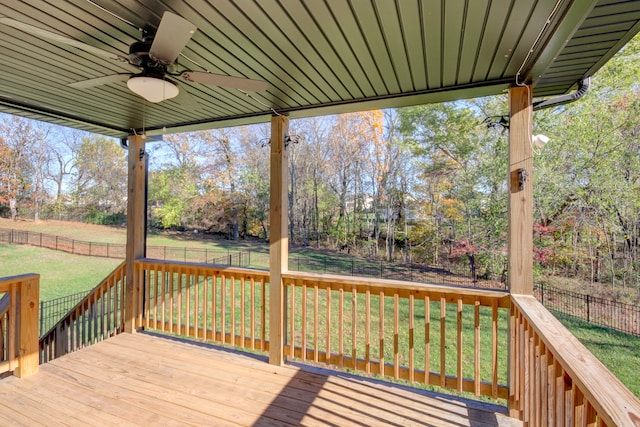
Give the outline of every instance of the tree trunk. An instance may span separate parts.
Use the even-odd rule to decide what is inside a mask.
[[[17,200],[14,198],[10,198],[9,203],[10,211],[12,220],[15,221],[17,220]]]

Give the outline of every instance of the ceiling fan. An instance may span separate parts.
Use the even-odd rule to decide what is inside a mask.
[[[239,89],[245,91],[264,92],[267,88],[267,83],[263,81],[199,71],[187,70],[176,72],[176,60],[197,29],[195,25],[175,14],[165,11],[157,30],[144,29],[142,40],[131,43],[127,56],[115,55],[79,41],[9,18],[0,16],[0,23],[20,29],[34,35],[46,38],[59,43],[69,45],[100,56],[106,56],[139,68],[138,73],[121,73],[70,83],[69,87],[85,89],[107,84],[127,81],[128,89],[152,103],[159,102],[176,97],[179,93],[179,88],[173,79],[181,79],[187,82]]]

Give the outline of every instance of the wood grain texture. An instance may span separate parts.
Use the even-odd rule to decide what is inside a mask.
[[[13,371],[14,375],[20,378],[28,377],[38,372],[39,357],[38,342],[39,332],[38,327],[40,274],[24,274],[22,275],[0,278],[0,293],[7,294],[2,298],[3,304],[0,313],[0,373]]]
[[[541,400],[546,400],[547,412],[546,418],[549,424],[567,422],[571,425],[592,425],[596,423],[610,425],[639,427],[640,423],[640,402],[602,363],[532,296],[524,295],[513,295],[512,300],[519,328],[525,331],[524,336],[516,336],[515,340],[523,353],[511,359],[511,364],[516,363],[515,368],[524,371],[525,387],[519,389],[526,408],[530,407],[531,411],[524,411],[524,423],[531,417],[533,422],[543,415],[536,410],[545,406]],[[548,368],[550,373],[543,372]],[[546,361],[541,357],[545,354]],[[524,361],[524,365],[517,360]]]
[[[288,164],[285,137],[288,133],[289,120],[285,117],[278,115],[271,118],[271,131],[270,148],[271,152],[270,169],[270,260],[269,270],[271,274],[270,289],[270,314],[269,318],[270,364],[279,365],[284,362],[283,348],[284,342],[284,301],[281,274],[288,271],[288,193],[287,176]]]
[[[148,425],[189,426],[193,425],[240,426],[336,425],[347,426],[427,425],[434,426],[519,426],[520,422],[506,417],[504,408],[458,398],[319,369],[269,365],[266,358],[240,354],[231,350],[142,333],[120,335],[42,366],[40,372],[26,380],[0,382],[0,416],[4,423],[11,425],[62,425],[121,426]]]
[[[141,135],[131,135],[128,140],[128,172],[127,217],[126,267],[126,274],[125,325],[125,331],[129,333],[136,332],[136,315],[141,314],[140,307],[142,302],[138,300],[142,285],[134,273],[134,263],[136,259],[143,258],[145,254],[145,233],[146,199],[145,185],[146,181],[146,155],[140,156],[141,150],[145,150],[145,141]]]
[[[519,86],[510,88],[509,95],[510,119],[509,123],[508,174],[508,282],[511,293],[533,295],[533,167],[532,148],[531,143],[533,126],[532,90],[530,86]],[[521,189],[518,178],[518,170],[523,170],[526,178]]]

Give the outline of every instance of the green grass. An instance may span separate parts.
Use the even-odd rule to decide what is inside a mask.
[[[26,246],[0,244],[0,277],[12,276],[21,274],[32,273],[40,273],[40,299],[44,301],[72,294],[81,291],[87,291],[93,288],[113,270],[122,260],[73,255],[62,252]]]
[[[560,313],[554,312],[554,314],[563,324],[569,330],[618,378],[640,399],[640,344],[640,338],[591,324]]]

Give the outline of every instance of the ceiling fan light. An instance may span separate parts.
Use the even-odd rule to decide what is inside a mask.
[[[127,81],[127,85],[130,90],[140,96],[153,103],[157,103],[177,96],[179,92],[178,87],[173,83],[167,80],[160,78],[148,76],[133,76]]]

